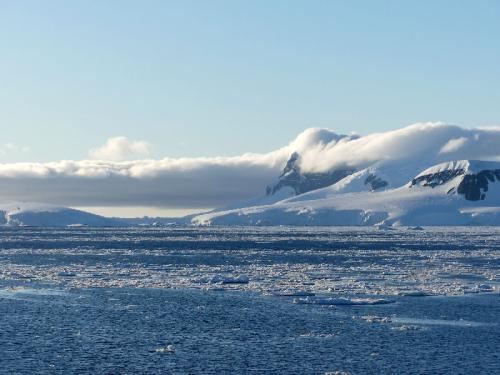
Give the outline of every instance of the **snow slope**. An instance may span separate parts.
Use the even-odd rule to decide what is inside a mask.
[[[19,202],[15,203],[0,204],[0,226],[31,226],[54,227],[83,225],[84,226],[111,226],[115,227],[125,225],[120,220],[108,218],[83,211],[70,208],[47,204],[27,202]]]

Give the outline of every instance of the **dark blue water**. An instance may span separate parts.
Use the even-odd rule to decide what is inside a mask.
[[[81,244],[85,242],[85,232],[79,232],[77,241],[74,232],[33,232],[34,241],[29,241],[30,232],[10,231],[0,245],[0,374],[197,374],[322,374],[335,371],[344,371],[354,374],[497,374],[500,363],[500,295],[496,293],[467,294],[462,296],[407,297],[390,296],[396,303],[373,306],[327,306],[294,304],[293,299],[237,289],[221,291],[188,288],[100,287],[75,287],[72,283],[72,267],[82,264],[89,266],[99,264],[109,268],[113,262],[119,263],[121,272],[132,264],[182,264],[182,271],[210,264],[210,251],[204,242],[197,251],[195,241],[191,243],[188,254],[156,258],[159,254],[141,255],[141,259],[123,259],[118,255],[100,251],[133,246],[116,246],[116,237],[126,234],[107,231],[88,232],[90,246],[82,253]],[[304,264],[303,249],[325,246],[325,234],[317,233],[309,239],[288,239],[283,248],[299,252],[286,260],[292,264]],[[162,240],[166,233],[149,232],[141,235],[145,242],[137,243],[139,249],[180,249]],[[48,276],[55,265],[70,271],[55,280],[26,278],[27,269]],[[278,254],[261,245],[265,264],[276,262]],[[234,256],[222,257],[216,252],[216,264],[235,263]],[[369,322],[368,316],[388,318],[383,322]],[[342,261],[336,257],[321,259],[318,263]],[[68,254],[72,249],[80,253],[78,260]],[[224,247],[214,239],[212,248]],[[245,254],[240,254],[239,262],[246,263]],[[174,351],[160,352],[170,344]],[[404,249],[404,241],[399,239],[398,248]],[[107,247],[106,235],[112,245]],[[489,270],[498,271],[494,264]],[[349,240],[349,247],[356,243]]]
[[[492,374],[497,373],[500,356],[498,349],[500,331],[498,325],[500,302],[498,295],[447,298],[441,297],[408,299],[392,305],[332,308],[292,305],[289,300],[236,292],[224,293],[210,293],[189,290],[179,291],[166,290],[106,289],[97,288],[92,290],[74,290],[62,295],[24,294],[15,298],[0,300],[1,331],[0,338],[1,370],[5,373],[140,373],[144,374],[179,373],[298,373],[317,374],[335,370],[349,371],[353,374],[379,373],[408,374]],[[351,317],[366,314],[395,315],[438,320],[438,324],[428,325],[423,329],[403,331],[392,329],[388,324],[369,324]],[[159,353],[154,350],[170,344],[175,346],[175,353]],[[460,323],[460,319],[484,323],[475,327]],[[439,324],[447,320],[451,325]]]

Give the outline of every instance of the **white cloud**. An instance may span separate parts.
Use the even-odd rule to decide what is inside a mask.
[[[130,140],[125,137],[113,137],[108,139],[104,145],[98,148],[92,149],[88,152],[91,159],[113,161],[119,161],[137,159],[148,156],[151,148],[150,144],[142,140],[136,141]]]
[[[360,169],[380,160],[392,160],[411,163],[430,164],[456,159],[474,159],[497,160],[500,156],[500,128],[466,129],[458,126],[439,123],[418,123],[401,129],[359,137],[347,136],[340,139],[307,147],[303,152],[301,164],[303,170],[320,172],[328,170],[337,166],[348,166]],[[466,138],[470,141],[454,145],[456,149],[448,149],[449,153],[442,153],[443,145],[460,138]]]
[[[29,147],[25,146],[21,146],[11,142],[7,142],[1,145],[0,146],[0,155],[5,155],[9,153],[21,152],[25,152],[29,151]]]
[[[468,138],[464,137],[460,137],[458,138],[452,139],[447,142],[440,150],[440,154],[445,154],[455,152],[462,148],[468,142]]]
[[[359,169],[378,161],[390,159],[413,165],[413,161],[430,165],[455,159],[471,159],[500,160],[500,128],[467,129],[456,126],[437,123],[421,123],[397,130],[364,136],[350,135],[339,135],[328,129],[307,129],[288,145],[266,154],[247,154],[231,157],[166,158],[160,160],[110,161],[97,160],[63,161],[47,163],[20,163],[0,164],[0,196],[3,201],[22,200],[77,206],[146,206],[162,208],[181,208],[216,207],[264,193],[266,185],[276,180],[291,153],[297,151],[301,156],[301,166],[304,171],[323,171],[347,165]],[[99,159],[110,159],[102,155]],[[463,138],[468,141],[456,141]]]
[[[0,195],[3,201],[24,200],[75,206],[144,206],[178,208],[213,207],[247,198],[263,192],[266,185],[277,176],[288,155],[287,151],[280,151],[268,154],[245,154],[234,157],[167,158],[159,160],[142,160],[119,162],[94,160],[72,161],[63,161],[48,163],[20,163],[0,164]]]

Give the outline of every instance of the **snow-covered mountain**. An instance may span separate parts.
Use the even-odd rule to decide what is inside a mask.
[[[437,165],[418,173],[405,184],[394,188],[388,188],[379,181],[387,181],[375,173],[370,173],[370,169],[354,173],[329,186],[311,191],[267,205],[260,205],[204,214],[193,218],[193,223],[201,225],[213,224],[226,225],[406,225],[500,225],[500,162],[489,162],[462,160]],[[389,169],[384,169],[384,176],[390,181]],[[369,185],[374,181],[379,184],[380,190]],[[379,171],[375,165],[372,172]],[[394,181],[402,177],[396,176]]]
[[[496,201],[500,198],[499,194],[499,184],[494,183],[500,181],[500,163],[496,162],[491,162],[462,160],[454,162],[444,163],[427,169],[421,173],[411,181],[410,187],[448,187],[447,194],[458,194],[463,196],[466,200],[473,201],[486,200],[487,196],[489,201]]]
[[[192,224],[254,225],[359,225],[388,224],[415,225],[500,225],[500,201],[498,193],[500,185],[500,129],[465,129],[457,126],[438,123],[421,123],[397,130],[365,136],[351,136],[339,135],[324,129],[308,129],[287,147],[289,156],[278,179],[269,185],[261,196],[217,210],[193,217]]]
[[[326,129],[307,129],[285,148],[280,149],[280,154],[288,153],[288,160],[283,165],[281,175],[266,188],[265,194],[243,203],[238,206],[274,203],[286,198],[302,194],[314,190],[334,185],[338,193],[369,191],[380,191],[401,187],[421,171],[441,163],[456,160],[500,160],[500,128],[482,129],[465,129],[457,126],[438,123],[419,123],[404,128],[383,133],[377,133],[365,136],[341,135]]]
[[[117,219],[108,218],[83,211],[70,208],[47,204],[26,202],[16,202],[18,203],[0,204],[0,226],[33,226],[50,227],[73,226],[122,226],[125,224]]]
[[[156,188],[143,190],[156,195],[166,189],[176,189],[173,196],[198,201],[197,192],[205,197],[227,195],[222,201],[231,203],[231,197],[242,197],[255,193],[255,186],[262,186],[262,194],[241,202],[232,203],[205,213],[178,218],[124,219],[106,218],[76,210],[55,206],[28,204],[0,206],[0,225],[27,225],[60,226],[81,224],[90,226],[218,224],[225,225],[398,225],[500,225],[499,177],[500,173],[500,128],[467,129],[458,126],[439,123],[419,123],[400,129],[363,136],[338,134],[331,130],[314,128],[305,130],[286,146],[266,154],[246,154],[232,158],[215,158],[207,169],[200,164],[200,160],[178,160],[179,168],[173,177],[160,171],[171,169],[170,161],[159,168],[156,162],[145,162],[150,168],[144,176],[142,165],[131,174],[120,169],[120,182],[133,177],[134,184]],[[42,186],[50,179],[50,184],[60,181],[55,176],[59,176],[62,185],[75,178],[72,174],[91,179],[96,175],[104,181],[109,178],[114,181],[116,172],[94,168],[95,164],[83,162],[77,165],[36,165],[26,164],[0,165],[4,183],[12,184],[19,178],[36,175],[37,181],[27,187]],[[58,201],[51,191],[47,196],[53,202]],[[83,165],[92,167],[84,171],[78,169]],[[128,169],[128,164],[111,166]],[[62,177],[58,174],[61,169],[67,172]],[[147,193],[140,200],[149,201]],[[247,184],[254,185],[248,194]],[[162,177],[158,180],[154,180],[159,173]]]

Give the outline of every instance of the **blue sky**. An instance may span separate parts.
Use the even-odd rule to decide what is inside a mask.
[[[343,132],[367,133],[398,128],[415,122],[440,120],[465,126],[499,125],[500,121],[500,22],[500,1],[490,1],[130,1],[20,1],[0,2],[0,121],[2,133],[0,162],[73,160],[86,159],[90,149],[101,146],[109,137],[122,136],[151,143],[150,157],[234,155],[247,151],[266,152],[286,144],[307,127],[327,127]]]

